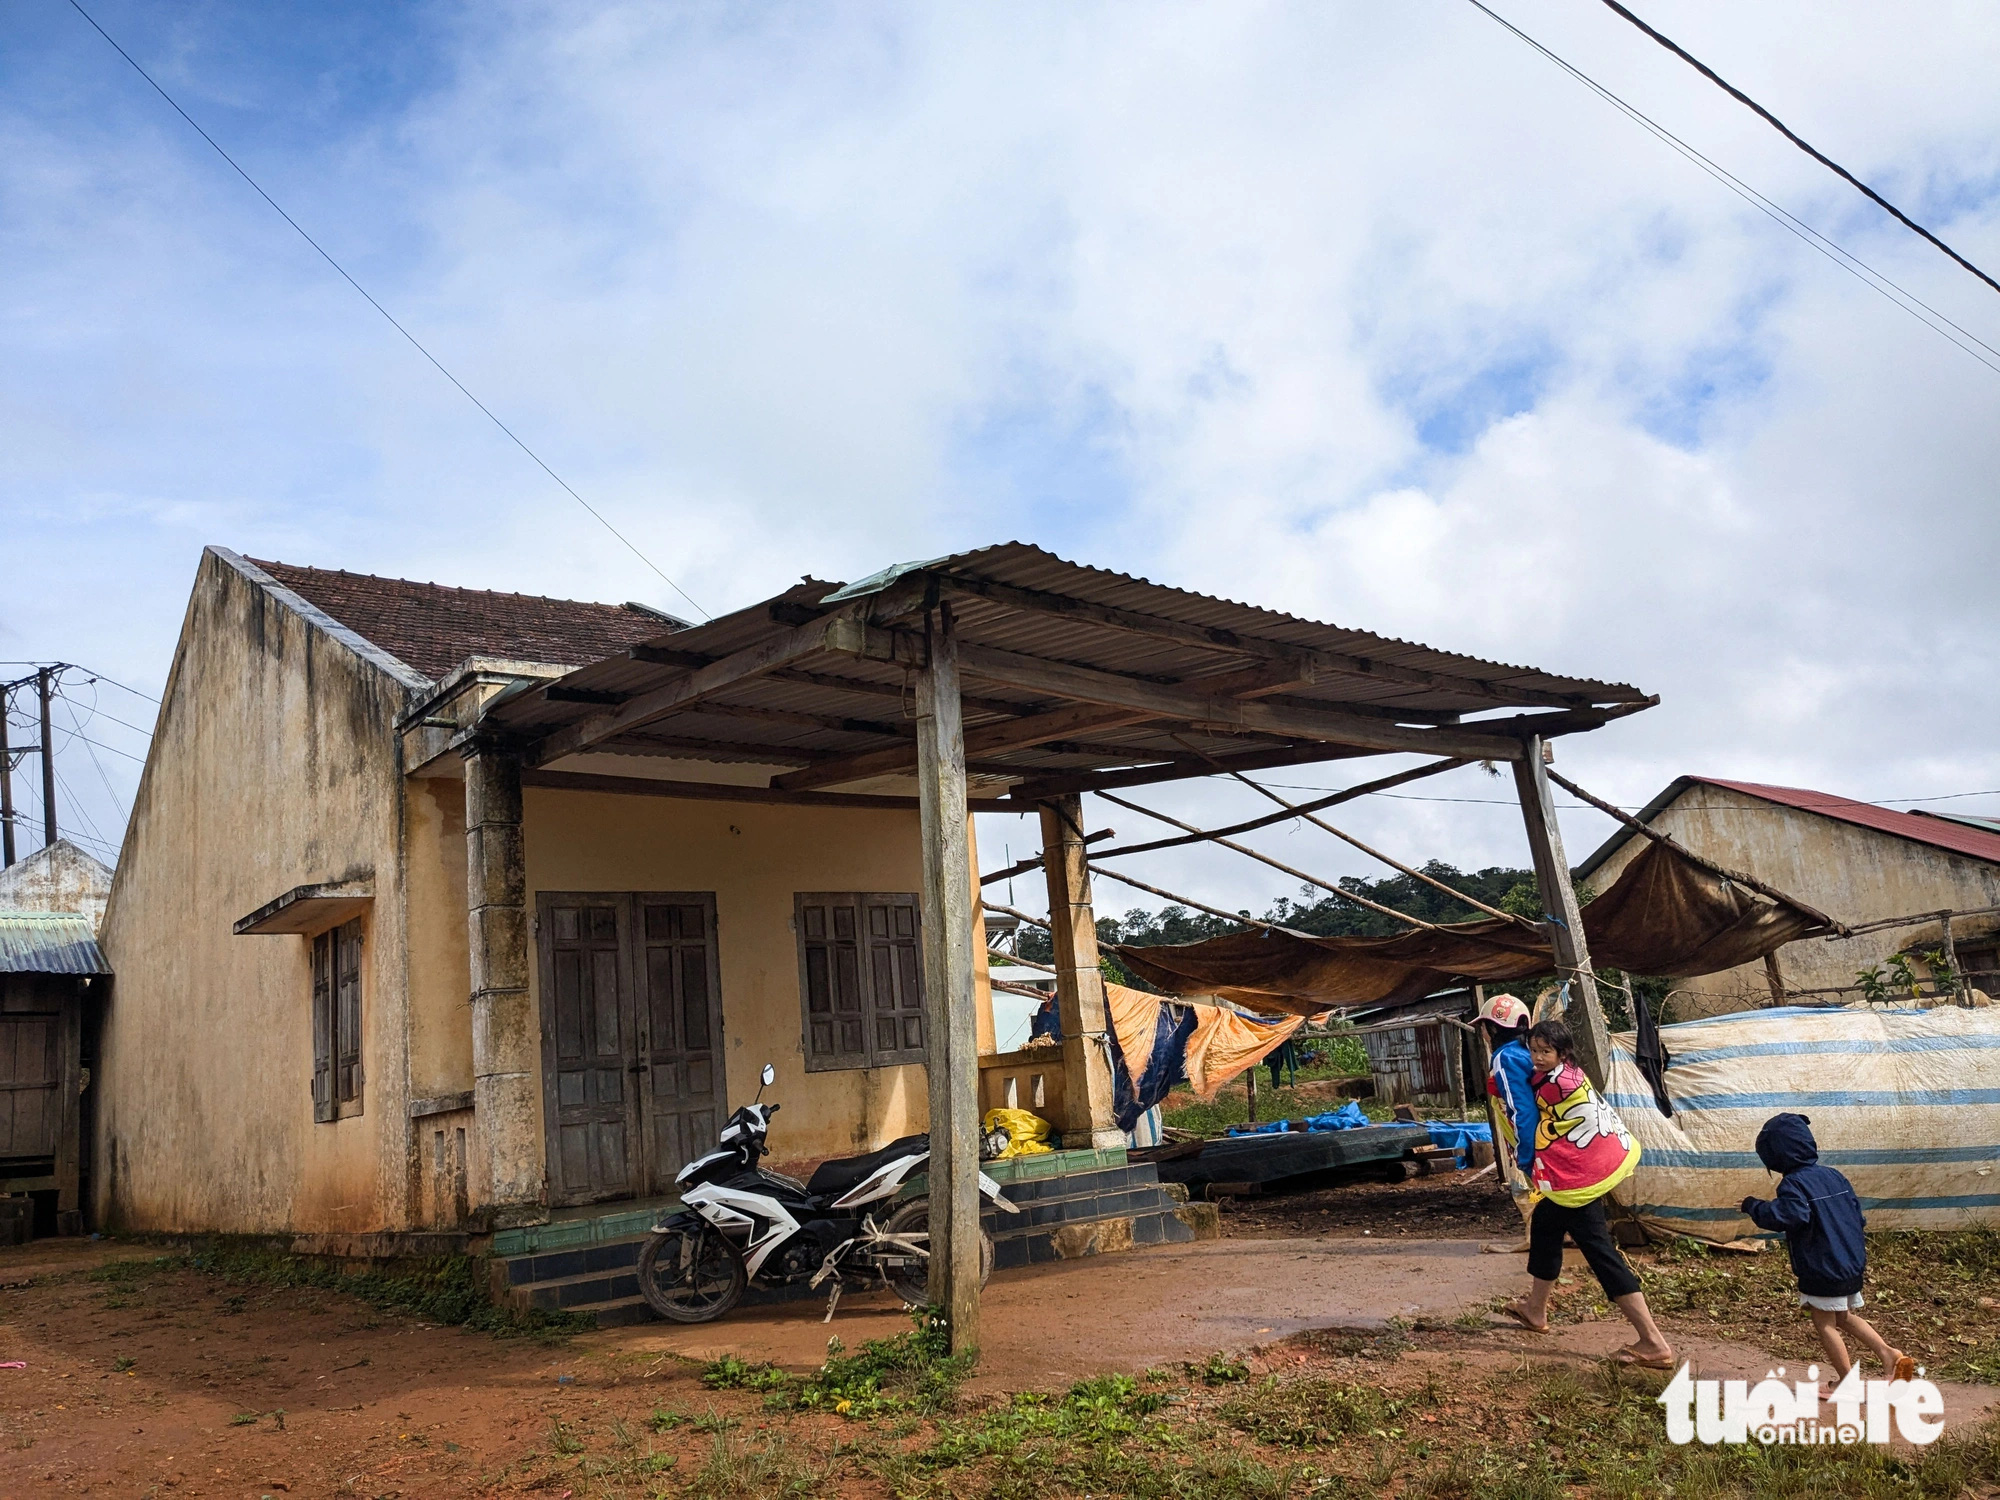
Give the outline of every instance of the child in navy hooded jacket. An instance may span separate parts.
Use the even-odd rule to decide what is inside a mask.
[[[1863,1213],[1850,1183],[1838,1170],[1818,1164],[1818,1150],[1806,1115],[1780,1112],[1765,1123],[1756,1140],[1756,1152],[1766,1167],[1784,1175],[1774,1200],[1745,1197],[1740,1209],[1762,1229],[1784,1233],[1802,1304],[1809,1308],[1817,1335],[1838,1375],[1845,1377],[1850,1363],[1842,1332],[1851,1333],[1879,1358],[1892,1378],[1909,1379],[1915,1363],[1888,1344],[1857,1312],[1864,1304],[1862,1289],[1866,1266]]]

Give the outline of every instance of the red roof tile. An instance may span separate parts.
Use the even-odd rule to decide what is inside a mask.
[[[1722,787],[1977,858],[2000,862],[2000,834],[1944,819],[1913,812],[1899,812],[1871,804],[1811,790],[1693,776],[1689,780]]]
[[[466,589],[250,559],[255,565],[344,625],[434,682],[474,654],[576,667],[679,628],[679,623],[638,607]]]

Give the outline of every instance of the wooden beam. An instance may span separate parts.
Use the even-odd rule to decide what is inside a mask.
[[[1286,810],[1268,814],[1206,833],[1198,833],[1124,846],[1104,851],[1099,857],[1135,854],[1200,842],[1216,835],[1233,835],[1286,821],[1370,794],[1468,764],[1462,759],[1447,759],[1348,788],[1302,804],[1292,805]]]
[[[1111,711],[1094,704],[1073,704],[965,731],[967,755],[996,753],[1066,739],[1075,733],[1116,728],[1147,721],[1158,716],[1138,710]],[[798,789],[841,784],[908,770],[914,766],[914,747],[887,747],[853,754],[846,764],[831,763],[787,775],[775,783]],[[1203,680],[1201,686],[1212,693],[1234,697],[1253,697],[1300,685],[1302,681],[1290,665],[1268,663],[1240,672]],[[1145,750],[1108,751],[1128,754],[1134,759],[1147,759]],[[1017,774],[1033,774],[1024,767]],[[1176,761],[1188,757],[1168,756]]]
[[[817,687],[864,696],[894,698],[906,702],[910,696],[908,684],[901,682],[881,682],[795,668],[779,668],[764,674],[769,680]],[[712,654],[645,645],[628,648],[627,655],[632,660],[653,664],[692,668],[707,666],[720,658]],[[1017,716],[1026,710],[1022,704],[962,694],[963,711]]]
[[[535,763],[544,765],[565,755],[575,753],[701,701],[737,683],[793,661],[826,650],[865,644],[870,636],[888,637],[891,633],[869,629],[859,600],[857,606],[768,638],[613,707],[570,724],[542,739],[532,752]]]
[[[1039,809],[1061,1032],[1065,1116],[1059,1123],[1065,1148],[1122,1146],[1124,1138],[1115,1121],[1109,1051],[1110,1040],[1079,798],[1073,795],[1044,802]]]
[[[929,1296],[943,1312],[953,1354],[976,1351],[979,1343],[982,1237],[980,1224],[978,1070],[973,947],[975,940],[964,757],[956,651],[949,608],[941,606],[928,616],[926,659],[916,683],[922,886],[922,937],[929,1110]]]
[[[1029,747],[1047,741],[1058,740],[1082,730],[1116,727],[1145,718],[1132,712],[1109,714],[1100,707],[1070,705],[1045,713],[1013,719],[964,731],[964,746],[967,756]],[[914,769],[917,749],[913,743],[854,753],[835,761],[776,779],[774,785],[800,790],[862,780]]]
[[[1366,756],[1375,752],[1363,749],[1315,743],[1237,755],[1206,758],[1197,770],[1180,761],[1107,772],[1079,772],[1036,777],[1012,787],[1006,799],[1009,810],[1032,810],[1033,803],[1056,795],[1144,785],[1221,773],[1231,770],[1258,770]]]
[[[635,733],[601,742],[590,747],[588,753],[638,755],[673,755],[679,758],[714,756],[760,765],[809,765],[842,753],[768,745],[758,745],[708,739],[702,737]]]
[[[1412,729],[1360,716],[1331,711],[1284,708],[1134,680],[1098,670],[986,647],[962,646],[959,656],[964,674],[1027,691],[1145,712],[1157,718],[1175,720],[1197,729],[1208,727],[1341,744],[1370,750],[1513,760],[1521,754],[1520,742],[1500,734],[1473,733],[1459,728]]]
[[[1561,836],[1540,740],[1532,737],[1525,742],[1526,754],[1512,766],[1545,916],[1543,927],[1554,953],[1558,981],[1569,983],[1573,999],[1567,1016],[1579,1063],[1600,1093],[1607,1087],[1610,1043],[1575,891]]]
[[[967,575],[939,574],[939,581],[946,590],[965,593],[1014,609],[1048,615],[1163,640],[1309,666],[1321,675],[1356,675],[1384,681],[1487,698],[1494,703],[1567,708],[1588,706],[1595,702],[1624,702],[1637,693],[1627,687],[1612,697],[1600,699],[1587,694],[1563,694],[1512,686],[1461,674],[1399,666],[1366,657],[1282,643],[1214,627],[1197,626],[1123,608],[1098,604]]]
[[[818,792],[790,792],[766,787],[615,776],[547,770],[524,770],[520,776],[524,787],[701,801],[717,801],[823,807],[859,810],[917,811],[919,803],[914,797]],[[1021,808],[996,798],[969,798],[969,807],[976,812],[1019,812]]]

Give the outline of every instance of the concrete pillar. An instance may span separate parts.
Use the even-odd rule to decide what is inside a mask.
[[[546,1159],[539,1098],[539,1027],[529,988],[530,959],[522,833],[521,763],[517,752],[491,741],[474,741],[465,752],[468,903],[475,1118],[485,1153],[489,1212],[496,1227],[539,1219],[546,1211]]]
[[[1091,886],[1083,840],[1080,796],[1070,795],[1041,802],[1040,816],[1061,1029],[1066,1116],[1057,1122],[1066,1149],[1123,1146],[1126,1137],[1116,1126],[1108,1049],[1111,1043],[1094,921]]]

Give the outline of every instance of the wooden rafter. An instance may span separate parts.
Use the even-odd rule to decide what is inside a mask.
[[[1210,728],[1340,744],[1368,750],[1512,760],[1521,755],[1520,742],[1502,733],[1481,733],[1455,727],[1416,729],[1337,711],[1289,708],[1201,693],[1185,687],[1143,682],[1101,671],[987,647],[961,646],[961,670],[968,676],[1037,693],[1141,711],[1200,730]]]
[[[969,594],[1013,609],[1050,615],[1140,635],[1309,667],[1323,675],[1355,675],[1429,689],[1464,693],[1500,704],[1565,708],[1586,707],[1597,701],[1586,694],[1563,694],[1512,686],[1464,675],[1394,665],[1371,658],[1271,641],[1216,627],[1197,626],[1123,608],[1097,604],[972,576],[946,573],[938,576],[943,589]]]

